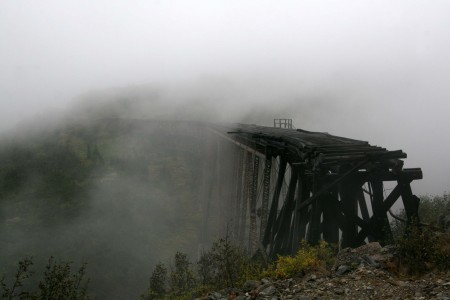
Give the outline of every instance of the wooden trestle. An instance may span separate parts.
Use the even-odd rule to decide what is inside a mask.
[[[233,190],[227,194],[228,207],[220,206],[231,212],[227,216],[228,226],[231,222],[233,238],[246,246],[251,254],[260,248],[270,259],[275,259],[277,254],[293,254],[298,250],[302,238],[311,244],[317,244],[321,238],[330,243],[341,243],[341,247],[356,247],[368,241],[388,242],[393,238],[386,213],[401,196],[409,222],[418,221],[418,210],[419,200],[411,191],[410,183],[414,180],[423,178],[421,169],[404,169],[402,159],[406,158],[406,154],[400,150],[396,151],[389,151],[384,148],[370,145],[366,142],[334,136],[327,133],[239,124],[234,125],[209,125],[209,129],[222,141],[218,143],[227,143],[234,153],[226,168],[233,181],[226,188]],[[397,185],[385,196],[384,182],[392,181]]]

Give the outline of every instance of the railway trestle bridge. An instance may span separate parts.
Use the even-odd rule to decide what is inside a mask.
[[[251,255],[259,250],[271,260],[279,254],[292,254],[299,250],[301,239],[315,245],[322,239],[331,243],[340,243],[342,247],[355,247],[373,241],[387,242],[393,239],[387,213],[398,199],[402,200],[408,222],[418,221],[419,198],[412,193],[410,182],[423,178],[421,168],[403,168],[403,161],[407,156],[402,150],[390,151],[381,147],[371,145],[367,142],[335,136],[326,133],[305,131],[298,129],[269,127],[241,124],[208,124],[207,158],[204,167],[203,192],[204,204],[203,237],[208,236],[211,222],[210,211],[215,206],[226,225],[228,236],[247,248]],[[393,187],[386,194],[385,186]]]

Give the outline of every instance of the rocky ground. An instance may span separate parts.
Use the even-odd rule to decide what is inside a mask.
[[[229,299],[240,300],[252,299],[261,300],[295,299],[300,300],[325,299],[437,299],[441,300],[450,299],[450,273],[435,272],[419,277],[402,277],[391,271],[393,269],[391,265],[394,249],[387,247],[383,248],[377,243],[372,243],[355,249],[345,249],[338,254],[335,265],[330,272],[316,271],[300,277],[281,280],[264,279],[260,281],[248,281],[240,288],[228,289],[212,293],[200,299],[205,300],[225,300]]]

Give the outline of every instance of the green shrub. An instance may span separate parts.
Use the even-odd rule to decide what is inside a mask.
[[[28,298],[31,294],[27,291],[23,290],[24,281],[33,275],[33,272],[31,271],[31,267],[33,263],[31,258],[26,258],[18,263],[18,268],[11,286],[10,288],[5,282],[6,278],[4,274],[1,280],[0,279],[0,284],[2,291],[1,295],[2,299],[16,299],[14,298],[24,299]]]
[[[68,299],[75,300],[88,299],[87,292],[87,287],[90,280],[84,280],[86,265],[84,263],[76,273],[72,273],[70,262],[62,262],[55,263],[54,258],[50,257],[44,273],[44,278],[39,284],[39,289],[36,299]]]
[[[10,288],[5,281],[5,275],[0,281],[0,286],[2,290],[1,295],[2,299],[27,299],[31,300],[52,299],[59,299],[82,300],[89,299],[87,292],[87,288],[89,280],[85,278],[86,264],[83,264],[77,272],[72,273],[71,262],[55,262],[53,257],[50,257],[42,278],[36,290],[27,290],[25,286],[29,289],[29,284],[25,284],[26,280],[31,277],[34,273],[31,269],[33,263],[31,258],[27,258],[19,262],[17,272]]]
[[[443,225],[439,223],[440,219],[447,213],[450,208],[450,194],[445,193],[441,196],[420,196],[419,217],[421,222],[430,225],[428,226],[436,227],[441,230],[444,228],[439,228]],[[403,238],[406,230],[406,214],[404,209],[402,209],[395,214],[402,220],[393,219],[390,223],[394,239],[399,239]]]
[[[210,250],[202,254],[202,255],[198,263],[198,272],[202,284],[205,288],[209,287],[218,289],[219,288],[235,287],[243,284],[245,281],[259,277],[263,268],[263,265],[257,261],[251,260],[244,250],[238,246],[233,244],[228,238],[222,238],[215,242],[214,242]]]
[[[150,279],[150,287],[152,294],[153,294],[158,297],[161,297],[166,291],[167,272],[167,268],[161,263],[160,263],[156,265],[155,270],[154,270]]]
[[[323,240],[316,246],[310,246],[306,241],[302,241],[300,249],[295,256],[278,256],[278,260],[263,274],[268,277],[279,278],[285,278],[301,276],[309,271],[318,270],[325,271],[329,269],[334,262],[334,252],[331,246]]]
[[[196,281],[194,275],[194,273],[190,267],[191,263],[188,261],[187,255],[181,252],[176,252],[174,260],[174,268],[170,275],[170,289],[172,294],[179,296],[191,291],[195,287]]]
[[[395,242],[398,248],[399,268],[408,274],[419,275],[435,269],[450,270],[450,233],[438,233],[427,227],[423,228],[419,228],[415,226],[411,226],[408,230],[408,234]]]

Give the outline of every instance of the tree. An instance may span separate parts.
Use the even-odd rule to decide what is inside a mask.
[[[150,286],[148,290],[147,295],[143,295],[142,294],[141,299],[146,300],[159,299],[163,298],[166,292],[167,270],[167,269],[163,263],[158,263],[155,267],[150,278]]]
[[[191,291],[195,285],[195,279],[194,274],[190,267],[191,264],[188,259],[186,254],[178,251],[175,255],[175,264],[174,269],[171,273],[170,278],[170,284],[171,290],[174,295],[180,295],[187,292]]]

